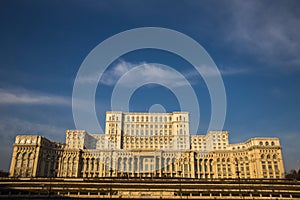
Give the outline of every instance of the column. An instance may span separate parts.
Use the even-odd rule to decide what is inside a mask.
[[[126,164],[127,170],[126,168],[126,173],[129,177],[130,169],[130,157],[128,158],[127,156]]]
[[[190,165],[190,176],[191,178],[195,178],[195,160],[193,151],[190,155],[190,161],[189,159],[190,163],[189,161]]]
[[[138,176],[140,176],[140,164],[141,166],[140,160],[140,156],[138,156],[137,165]]]
[[[164,158],[164,169],[163,172],[165,176],[167,172],[167,160],[168,159]]]
[[[10,177],[15,175],[16,160],[17,159],[16,154],[17,156],[17,147],[14,147],[14,150],[11,162],[10,171]]]
[[[157,169],[156,168],[156,160],[157,158],[155,154],[154,156],[154,176],[156,176]]]
[[[87,167],[87,160],[88,159],[84,158],[83,163],[83,177],[86,177]]]
[[[61,157],[59,157],[58,162],[58,166],[57,177],[60,177],[61,176],[62,164],[61,165],[62,160]]]
[[[94,162],[92,158],[90,158],[89,161],[89,177],[92,177],[92,174],[94,170],[91,170],[95,167],[93,165],[94,163]]]
[[[173,158],[171,156],[170,161],[170,169],[171,177],[173,177],[173,166],[174,162],[173,164]]]
[[[131,167],[132,171],[132,175],[134,178],[135,163],[134,165],[135,160],[135,156],[132,156],[132,164],[131,162],[132,168]]]
[[[104,164],[103,159],[100,159],[99,166],[100,167],[99,172],[99,177],[103,177],[103,162]]]
[[[197,169],[198,177],[200,180],[200,158],[198,158],[196,162],[197,162]]]

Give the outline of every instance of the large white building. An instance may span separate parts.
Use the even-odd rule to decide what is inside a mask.
[[[228,131],[211,131],[204,135],[191,135],[189,131],[189,116],[187,112],[160,113],[140,113],[106,112],[105,134],[90,134],[83,130],[66,130],[66,143],[52,142],[42,136],[16,136],[10,171],[10,176],[33,177],[48,176],[63,177],[112,177],[119,176],[138,177],[142,176],[161,177],[186,177],[203,179],[212,178],[284,178],[284,170],[280,143],[278,138],[253,138],[239,144],[228,144]]]

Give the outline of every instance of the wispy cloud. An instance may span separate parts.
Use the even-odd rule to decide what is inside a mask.
[[[152,80],[158,80],[162,83],[164,83],[167,85],[172,85],[175,87],[180,87],[189,84],[187,80],[191,82],[193,78],[200,76],[195,70],[185,71],[180,74],[186,78],[182,79],[175,71],[158,64],[148,63],[145,62],[141,63],[131,63],[123,60],[118,63],[109,71],[103,75],[101,82],[103,84],[112,86],[117,82],[119,78],[126,74],[128,76],[125,83],[129,86],[135,85],[135,82],[139,82],[142,80],[146,82]],[[249,71],[241,68],[226,68],[216,69],[205,65],[199,67],[201,75],[209,77],[214,76],[223,75],[225,76],[230,75],[234,75],[248,72]],[[133,68],[138,66],[143,69],[136,71],[139,73],[133,73],[125,74]],[[89,81],[95,80],[95,78],[90,77]]]
[[[18,90],[20,89],[14,90],[10,90],[0,89],[0,104],[27,104],[48,105],[71,105],[71,101],[69,98],[50,94],[44,94],[30,91],[26,90]]]
[[[175,87],[180,87],[188,84],[188,81],[179,76],[175,71],[158,64],[146,63],[147,62],[139,63],[132,63],[124,61],[120,61],[113,69],[103,76],[102,83],[108,85],[114,85],[119,78],[126,74],[127,77],[126,80],[123,84],[129,87],[135,85],[136,82],[146,82],[155,80],[160,83],[168,85],[172,84]],[[139,70],[132,72],[128,72],[135,67],[139,67]]]
[[[202,73],[201,75],[209,77],[214,76],[220,76],[218,75],[227,76],[234,75],[245,74],[250,72],[250,70],[245,68],[231,67],[221,67],[217,69],[206,65],[202,65],[198,67]]]

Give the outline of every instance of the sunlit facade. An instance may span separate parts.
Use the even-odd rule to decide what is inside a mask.
[[[53,142],[41,136],[20,135],[16,137],[10,169],[10,176],[15,177],[113,177],[180,177],[206,179],[229,178],[284,178],[284,170],[280,143],[278,138],[253,138],[239,144],[228,144],[228,131],[210,131],[205,135],[192,135],[189,131],[189,114],[185,112],[161,113],[140,113],[106,112],[105,134],[91,134],[83,130],[66,130],[66,143]]]

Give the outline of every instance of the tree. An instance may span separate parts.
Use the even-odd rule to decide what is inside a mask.
[[[300,180],[300,170],[299,168],[298,173],[295,169],[291,169],[293,170],[290,170],[290,172],[286,174],[286,178],[289,179]]]

